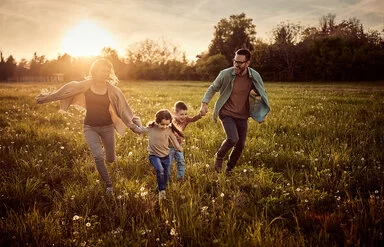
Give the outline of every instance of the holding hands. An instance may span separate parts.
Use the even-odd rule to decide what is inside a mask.
[[[38,104],[46,103],[46,99],[48,95],[44,94],[39,94],[41,95],[37,96],[35,102]]]
[[[205,116],[208,111],[208,104],[204,102],[201,103],[200,112],[201,116]]]

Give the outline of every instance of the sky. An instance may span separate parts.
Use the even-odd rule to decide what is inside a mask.
[[[325,15],[332,14],[336,15],[336,24],[344,20],[355,17],[360,20],[366,30],[370,29],[380,31],[384,30],[384,0],[269,0],[265,1],[257,0],[102,0],[0,0],[0,50],[5,58],[11,55],[18,61],[22,58],[30,60],[36,51],[38,56],[44,55],[49,59],[54,59],[66,52],[74,56],[88,55],[100,51],[100,47],[109,46],[117,51],[120,56],[125,56],[127,48],[134,43],[149,39],[157,41],[162,39],[176,46],[186,54],[187,58],[192,59],[208,49],[209,44],[213,37],[214,27],[221,20],[230,16],[245,13],[247,18],[251,18],[256,26],[256,38],[262,39],[267,42],[272,30],[283,21],[300,24],[305,27],[318,27],[320,18]]]

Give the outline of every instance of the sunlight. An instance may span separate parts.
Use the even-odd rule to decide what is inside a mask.
[[[62,47],[61,52],[66,53],[72,56],[87,56],[98,55],[103,47],[114,47],[115,43],[110,33],[102,29],[94,23],[90,21],[83,21],[73,28],[66,33],[62,41]]]

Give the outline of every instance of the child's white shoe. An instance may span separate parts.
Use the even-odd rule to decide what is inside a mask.
[[[166,192],[167,191],[163,190],[159,192],[159,200],[167,199],[166,198]]]

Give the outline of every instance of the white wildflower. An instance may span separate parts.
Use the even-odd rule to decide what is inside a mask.
[[[81,217],[77,215],[74,215],[73,217],[73,221],[75,221],[81,219]]]
[[[172,228],[170,231],[170,235],[173,236],[177,236],[178,235],[175,228]]]

